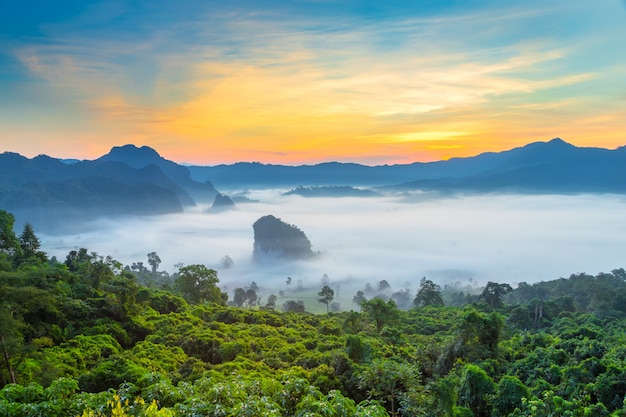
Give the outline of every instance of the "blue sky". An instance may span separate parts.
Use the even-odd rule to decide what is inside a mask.
[[[626,41],[626,9],[623,1],[425,1],[421,2],[379,1],[233,1],[229,2],[101,1],[0,1],[0,151],[15,151],[30,157],[42,153],[60,157],[95,158],[113,146],[130,143],[155,147],[163,156],[182,162],[210,164],[243,160],[291,164],[338,160],[375,164],[443,159],[511,148],[530,142],[558,137],[580,146],[616,147],[626,144]]]

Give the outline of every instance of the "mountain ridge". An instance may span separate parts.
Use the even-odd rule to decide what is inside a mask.
[[[210,181],[206,180],[202,182],[197,181],[192,178],[190,170],[186,167],[164,158],[154,149],[145,145],[140,147],[132,144],[127,144],[120,146],[115,146],[106,154],[93,161],[116,162],[121,162],[132,167],[137,169],[145,167],[152,164],[158,167],[168,177],[180,187],[190,194],[196,202],[207,203],[212,202],[218,192]]]
[[[353,163],[329,162],[313,165],[290,166],[240,162],[235,164],[209,167],[180,165],[164,158],[155,150],[147,146],[126,145],[113,147],[110,152],[94,160],[69,163],[42,154],[30,159],[13,152],[0,153],[0,208],[10,211],[34,211],[41,214],[33,216],[45,224],[48,211],[77,217],[81,215],[158,214],[182,211],[184,207],[194,206],[197,200],[209,206],[217,194],[213,182],[223,189],[280,188],[309,187],[319,197],[325,196],[327,190],[337,191],[347,187],[369,188],[384,193],[404,193],[418,190],[423,191],[466,193],[516,192],[529,193],[626,193],[626,145],[613,150],[602,148],[578,147],[556,138],[546,142],[536,142],[501,152],[487,152],[474,156],[434,162],[370,166]]]
[[[194,206],[195,202],[189,194],[163,173],[154,163],[137,169],[121,162],[97,160],[93,161],[82,161],[72,164],[67,164],[45,155],[40,155],[30,159],[15,153],[5,152],[0,155],[0,208],[13,213],[20,222],[28,221],[32,223],[40,230],[48,231],[52,229],[65,228],[73,224],[91,220],[103,216],[136,215],[150,215],[182,212],[184,206]]]
[[[602,158],[609,154],[622,155],[626,158],[626,146],[611,150],[603,148],[585,147],[577,147],[558,138],[545,142],[533,142],[526,145],[499,152],[487,152],[469,157],[452,158],[448,160],[402,164],[368,166],[354,163],[328,162],[312,165],[287,166],[283,165],[263,164],[256,162],[239,162],[231,165],[199,166],[189,166],[192,176],[200,181],[208,177],[219,188],[263,187],[322,186],[350,186],[377,187],[423,180],[435,180],[445,178],[457,179],[484,174],[501,172],[539,164],[551,164],[564,160],[586,164],[586,160]]]

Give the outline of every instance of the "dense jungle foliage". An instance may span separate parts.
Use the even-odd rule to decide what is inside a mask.
[[[479,294],[469,295],[441,289],[431,281],[422,279],[411,308],[402,311],[392,298],[359,296],[360,310],[322,314],[276,311],[272,305],[227,306],[227,295],[219,290],[217,272],[200,265],[184,266],[166,282],[159,282],[157,254],[149,254],[152,270],[137,264],[127,268],[112,259],[82,249],[70,252],[62,263],[40,251],[39,240],[28,224],[19,236],[13,230],[13,215],[0,210],[0,416],[53,416],[377,416],[626,416],[626,272],[622,269],[595,276],[583,274],[531,285],[522,283],[514,290],[508,284],[489,283]],[[151,276],[152,286],[138,284]]]

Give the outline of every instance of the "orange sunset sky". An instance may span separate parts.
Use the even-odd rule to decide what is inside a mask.
[[[205,165],[250,161],[291,165],[327,161],[348,161],[374,165],[437,160],[507,149],[559,137],[578,146],[616,147],[626,145],[626,10],[622,1],[426,1],[420,2],[380,1],[149,1],[74,1],[30,3],[11,0],[0,2],[0,152],[11,151],[30,157],[41,154],[65,158],[94,159],[116,146],[129,143],[154,147],[162,156],[178,162]]]

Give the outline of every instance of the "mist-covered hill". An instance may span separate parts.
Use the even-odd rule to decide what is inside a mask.
[[[243,162],[230,165],[219,165],[211,167],[189,167],[192,176],[198,180],[209,179],[220,188],[235,188],[313,186],[357,186],[384,187],[388,191],[425,190],[482,191],[508,191],[569,193],[576,192],[602,192],[623,193],[626,189],[623,175],[626,171],[626,146],[614,150],[577,147],[557,138],[547,142],[538,142],[499,153],[491,152],[465,158],[455,158],[445,161],[392,165],[368,166],[350,163],[329,162],[315,165],[287,166]]]
[[[626,147],[611,150],[596,148],[578,148],[559,139],[555,139],[547,143],[537,143],[498,154],[483,154],[471,160],[476,163],[485,162],[485,166],[493,167],[477,174],[458,177],[451,176],[433,179],[421,179],[383,188],[388,191],[409,190],[436,191],[481,192],[558,193],[626,193]]]
[[[191,179],[188,168],[162,158],[155,151],[147,147],[139,148],[130,145],[119,148],[115,148],[108,154],[94,161],[81,161],[69,163],[43,155],[30,159],[15,153],[6,152],[0,155],[0,208],[14,212],[19,222],[28,220],[42,230],[61,229],[66,230],[74,224],[101,216],[136,215],[150,215],[182,212],[184,207],[196,206],[196,201],[211,201],[217,192],[210,183],[200,183]]]
[[[304,197],[331,197],[335,198],[346,197],[373,197],[380,196],[381,194],[369,189],[361,189],[349,186],[306,186],[308,187],[299,186],[284,193],[281,195],[298,195]]]
[[[137,147],[131,144],[117,147],[113,147],[109,153],[97,159],[96,161],[109,162],[120,162],[137,169],[140,169],[150,165],[155,165],[172,181],[178,186],[183,189],[198,203],[210,203],[215,197],[217,192],[211,182],[207,180],[200,182],[193,180],[189,168],[166,159],[160,156],[157,151],[147,146]]]
[[[294,193],[316,198],[340,195],[375,194],[362,187],[377,187],[376,192],[393,193],[412,191],[428,191],[462,193],[505,192],[568,194],[577,193],[626,193],[626,146],[613,150],[597,148],[579,148],[557,138],[547,142],[538,142],[499,153],[486,153],[466,158],[455,158],[445,161],[399,165],[368,166],[351,163],[330,162],[316,165],[287,166],[246,163],[208,167],[184,166],[161,157],[156,150],[145,146],[126,145],[112,148],[110,152],[93,161],[75,161],[61,160],[42,155],[29,159],[11,152],[0,153],[0,208],[14,212],[20,222],[27,217],[39,227],[49,228],[58,219],[66,226],[65,219],[82,220],[100,216],[161,214],[179,212],[184,208],[198,204],[210,206],[218,192],[212,184],[224,189],[292,188]]]

